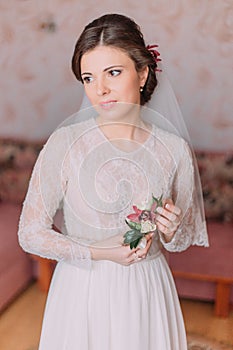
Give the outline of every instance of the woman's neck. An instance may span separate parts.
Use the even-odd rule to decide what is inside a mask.
[[[121,144],[126,144],[131,148],[138,144],[143,144],[149,136],[151,132],[151,125],[146,124],[139,116],[136,118],[131,118],[131,121],[127,117],[127,121],[121,120],[111,120],[106,120],[100,117],[98,117],[96,121],[99,127],[107,139],[117,145],[121,148]]]
[[[101,129],[109,139],[118,138],[123,138],[129,140],[135,140],[137,128],[146,128],[140,116],[141,109],[139,104],[117,103],[111,110],[107,111],[102,111],[97,118],[97,123]]]

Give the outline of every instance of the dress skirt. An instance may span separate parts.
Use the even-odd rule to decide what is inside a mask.
[[[163,254],[160,252],[129,266],[125,266],[109,261],[92,261],[92,268],[89,270],[77,267],[64,262],[59,262],[56,267],[51,284],[48,296],[44,317],[40,342],[39,350],[187,350],[187,345],[184,324],[179,302],[172,275]]]

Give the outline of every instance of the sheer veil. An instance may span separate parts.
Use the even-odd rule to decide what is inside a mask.
[[[200,210],[203,221],[205,221],[204,206],[203,202],[202,189],[198,167],[197,162],[189,133],[187,129],[186,125],[175,94],[164,68],[160,62],[161,70],[162,71],[157,74],[158,84],[154,92],[150,101],[146,104],[145,109],[143,107],[143,112],[144,118],[152,124],[154,124],[162,129],[172,133],[186,140],[189,146],[193,161],[195,180],[195,190],[198,202],[198,206]],[[90,119],[96,113],[91,111],[91,104],[84,92],[82,103],[80,107],[81,113],[76,114],[74,118],[74,122]]]
[[[189,217],[198,216],[198,227],[192,235],[192,240],[191,244],[195,244],[199,245],[208,246],[208,238],[206,229],[202,190],[199,173],[194,151],[191,145],[191,141],[180,109],[176,98],[174,92],[163,68],[162,71],[157,74],[158,84],[154,92],[150,101],[144,106],[142,106],[140,111],[142,119],[153,126],[157,129],[165,131],[168,135],[173,134],[177,138],[183,140],[186,146],[184,147],[183,151],[191,160],[189,171],[192,175],[193,180],[190,189],[186,189],[189,185],[182,180],[183,174],[178,173],[178,177],[180,182],[179,187],[180,192],[188,192],[191,198],[184,211],[184,212],[193,211],[193,213]],[[83,122],[97,118],[97,113],[94,107],[93,107],[84,93],[83,100],[78,112],[73,115],[64,121],[58,128],[75,125],[76,126]],[[96,200],[94,205],[99,205],[98,211],[101,205],[97,204],[99,200],[98,194],[96,192],[93,196],[88,198],[88,201],[92,201]],[[90,192],[90,188],[86,179],[87,186],[84,191],[86,196]],[[169,149],[164,141],[163,147],[167,150]],[[93,173],[99,171],[93,167]],[[177,196],[177,203],[179,203],[179,192]],[[92,194],[95,190],[95,187],[93,183]],[[109,205],[107,209],[111,211],[111,205]],[[190,225],[190,221],[186,221],[186,225]],[[103,164],[108,161],[104,158]],[[169,152],[172,153],[172,148],[170,147]],[[190,208],[191,204],[191,202],[194,208]],[[105,211],[104,206],[101,210]],[[149,149],[145,150],[149,153]],[[182,158],[182,154],[178,157]],[[100,154],[101,150],[97,152]],[[95,182],[91,180],[90,183]],[[180,203],[183,202],[181,198]]]

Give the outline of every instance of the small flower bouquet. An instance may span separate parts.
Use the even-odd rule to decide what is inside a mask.
[[[145,209],[140,209],[136,206],[133,206],[134,212],[126,217],[126,223],[131,229],[124,234],[124,244],[129,244],[131,249],[138,247],[143,248],[146,246],[147,242],[145,235],[152,232],[156,231],[156,226],[155,221],[156,211],[158,207],[162,207],[162,195],[158,198],[154,197],[152,193],[152,202],[149,208]]]

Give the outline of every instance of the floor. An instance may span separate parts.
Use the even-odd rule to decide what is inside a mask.
[[[40,291],[34,282],[25,292],[20,295],[16,300],[0,317],[0,350],[36,350],[40,333],[43,311],[46,299],[46,294]],[[200,336],[204,336],[211,340],[216,340],[220,342],[224,345],[232,346],[233,350],[233,311],[228,318],[224,319],[214,317],[213,312],[213,304],[209,303],[189,301],[190,300],[182,300],[181,304],[184,316],[187,331],[191,336],[194,334]]]

